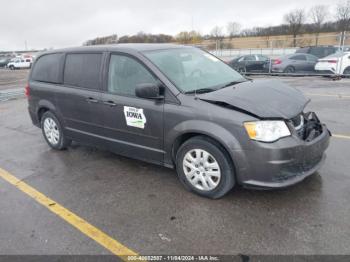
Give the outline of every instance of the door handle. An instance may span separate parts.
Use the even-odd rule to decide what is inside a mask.
[[[96,103],[100,102],[96,99],[92,97],[88,97],[87,99],[86,97],[86,101],[90,103]]]
[[[106,101],[102,102],[106,105],[113,107],[118,105],[115,103],[116,102],[111,101]]]

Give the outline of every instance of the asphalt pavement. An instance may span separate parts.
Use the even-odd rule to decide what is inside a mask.
[[[0,167],[85,220],[125,246],[141,254],[303,254],[350,254],[350,160],[350,79],[335,81],[320,77],[307,77],[301,78],[283,77],[279,79],[299,89],[312,100],[306,109],[316,111],[320,119],[327,124],[333,134],[325,163],[318,172],[301,183],[287,189],[270,191],[250,190],[238,187],[222,199],[209,200],[187,192],[178,180],[174,170],[118,156],[107,151],[74,143],[67,151],[54,151],[45,143],[40,130],[32,125],[27,112],[27,103],[25,98],[0,103]],[[0,178],[0,254],[110,254],[110,251],[23,192],[17,187]]]

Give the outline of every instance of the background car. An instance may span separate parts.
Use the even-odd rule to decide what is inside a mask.
[[[319,58],[322,58],[334,53],[335,53],[339,50],[337,47],[331,46],[310,46],[308,47],[304,47],[300,48],[295,52],[297,53],[301,53],[310,54],[315,56]]]
[[[2,67],[6,67],[10,60],[10,58],[4,57],[5,58],[0,58],[0,69]]]
[[[319,59],[315,56],[307,54],[290,54],[292,55],[287,55],[277,59],[273,60],[272,67],[272,72],[286,73],[305,72],[314,72],[314,67],[318,60]]]
[[[328,73],[334,74],[338,73],[339,74],[350,75],[350,52],[338,52],[336,53],[331,55],[324,58],[318,60],[317,64],[315,66],[315,70],[319,73]]]
[[[11,70],[18,69],[26,68],[30,68],[32,64],[32,59],[30,58],[16,58],[7,64],[7,67],[11,69]]]
[[[241,73],[250,72],[264,72],[268,71],[270,60],[267,56],[262,55],[258,54],[254,54],[252,55],[245,55],[238,57],[234,59],[227,63],[232,67],[232,68]]]

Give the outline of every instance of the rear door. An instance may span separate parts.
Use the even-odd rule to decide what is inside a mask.
[[[306,55],[307,61],[307,65],[305,70],[308,71],[312,71],[310,72],[314,71],[315,64],[317,63],[318,59],[316,56],[310,55]]]
[[[256,65],[256,70],[262,71],[267,68],[266,67],[266,66],[269,60],[268,57],[261,55],[256,55],[257,61]]]
[[[65,127],[70,136],[79,141],[82,140],[89,142],[94,137],[98,136],[101,124],[101,106],[100,100],[101,94],[101,80],[103,53],[101,52],[94,53],[66,53],[63,74],[63,85],[57,88],[56,98],[56,102],[59,108],[63,118]]]
[[[291,57],[290,58],[292,65],[295,69],[295,71],[307,71],[307,67],[308,68],[306,56],[303,54],[298,54]]]
[[[22,57],[18,65],[19,68],[23,68],[27,67],[27,64],[23,58]]]
[[[107,61],[108,67],[106,71],[107,79],[104,92],[102,96],[102,100],[104,104],[104,112],[103,116],[104,124],[104,136],[110,141],[109,145],[111,150],[120,154],[130,156],[134,158],[145,160],[152,162],[159,163],[163,161],[164,154],[163,147],[163,118],[164,104],[163,100],[143,99],[135,96],[135,89],[138,84],[147,83],[157,84],[159,80],[147,68],[140,60],[133,56],[122,53],[112,53]]]
[[[248,55],[244,57],[244,61],[246,70],[247,72],[256,70],[257,68],[257,59],[255,55]]]

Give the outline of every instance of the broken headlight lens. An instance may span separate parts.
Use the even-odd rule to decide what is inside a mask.
[[[254,140],[265,142],[273,142],[283,137],[289,136],[291,135],[290,131],[288,127],[284,121],[278,121],[272,120],[270,121],[263,121],[245,122],[244,125],[249,137]]]

